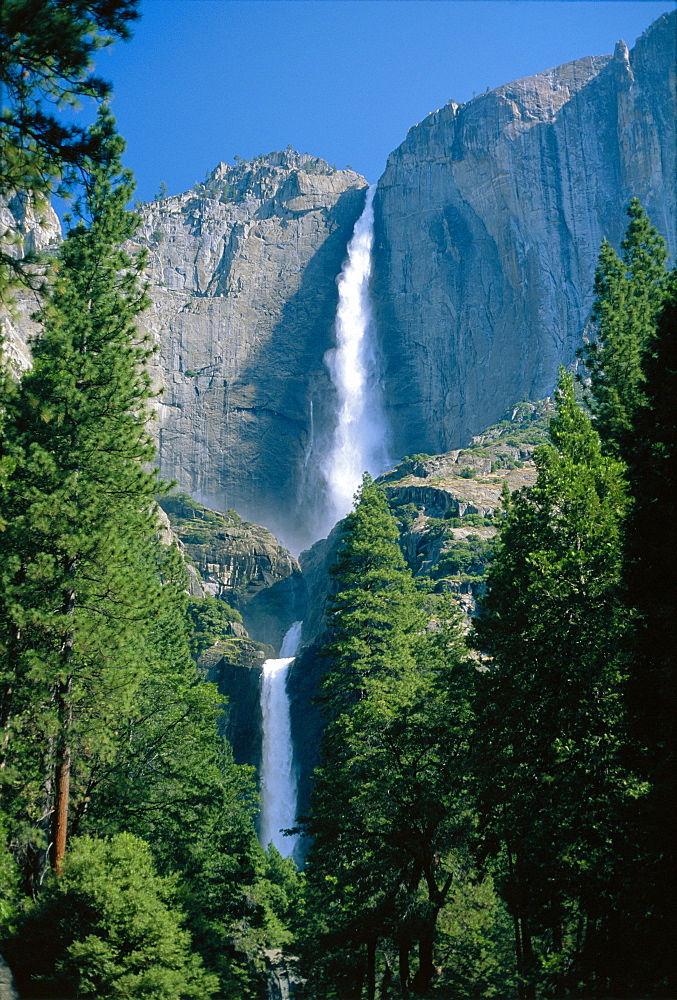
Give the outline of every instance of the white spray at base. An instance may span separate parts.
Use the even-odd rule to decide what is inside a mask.
[[[354,495],[365,470],[376,476],[388,468],[387,439],[369,285],[372,271],[372,251],[374,235],[374,219],[373,200],[376,186],[368,188],[364,210],[354,226],[353,235],[347,249],[348,256],[338,280],[339,298],[335,323],[336,347],[326,353],[325,358],[337,396],[337,419],[330,451],[322,463],[321,470],[327,485],[327,521],[330,528],[351,510]]]
[[[287,694],[286,683],[289,667],[295,657],[300,643],[302,622],[295,622],[289,629],[284,637],[280,651],[280,658],[266,660],[263,665],[261,700],[263,723],[262,763],[260,776],[261,798],[260,842],[265,849],[271,841],[284,857],[293,855],[298,837],[294,836],[285,836],[279,831],[295,826],[297,791],[293,760],[289,699]]]

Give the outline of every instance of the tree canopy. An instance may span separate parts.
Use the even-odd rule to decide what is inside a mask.
[[[80,100],[88,97],[100,103],[110,96],[111,85],[93,71],[94,55],[115,40],[130,38],[132,22],[139,16],[138,0],[4,0],[0,6],[0,91],[2,98],[0,113],[0,200],[17,193],[29,195],[38,211],[45,207],[47,197],[56,192],[65,193],[84,180],[91,162],[104,163],[111,150],[100,131],[69,120],[63,113],[64,108],[77,107]],[[10,279],[26,275],[25,262],[10,247],[15,234],[0,231],[0,300]]]

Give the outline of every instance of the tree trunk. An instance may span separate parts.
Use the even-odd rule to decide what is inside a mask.
[[[518,990],[519,1000],[525,1000],[524,957],[521,934],[520,919],[520,889],[518,885],[514,866],[513,855],[510,843],[506,840],[506,848],[510,881],[512,888],[512,902],[514,935]]]
[[[410,974],[409,955],[411,944],[411,938],[409,932],[400,932],[398,939],[398,965],[400,989],[401,997],[407,999],[410,995],[409,987],[410,985]]]
[[[71,698],[72,677],[64,684],[59,684],[58,695],[58,708],[60,723],[60,732],[57,750],[57,758],[55,770],[55,797],[52,821],[51,854],[52,866],[57,876],[61,871],[61,867],[66,848],[68,825],[68,813],[70,797],[71,753],[69,737],[73,714]]]
[[[524,896],[527,886],[524,870],[523,855],[519,844],[515,853],[515,867],[517,883],[517,902],[519,918],[523,969],[521,980],[523,984],[523,994],[524,1000],[535,1000],[535,961],[532,944],[531,932],[526,911]]]
[[[376,936],[370,936],[367,941],[367,1000],[375,1000],[376,988],[376,948],[377,940]]]
[[[524,989],[524,996],[525,1000],[536,1000],[535,984],[534,980],[535,970],[535,960],[533,950],[531,932],[526,917],[523,916],[521,920],[521,933],[524,963],[525,984]]]
[[[420,933],[419,942],[419,962],[417,971],[412,982],[412,991],[417,994],[424,994],[428,992],[436,974],[436,969],[434,963],[434,940],[437,916],[439,911],[436,909],[433,913],[428,915]]]
[[[557,908],[553,902],[553,951],[561,955],[563,950],[563,925],[558,906]],[[555,980],[553,996],[554,1000],[560,1000],[565,996],[564,975],[563,966],[560,964]]]
[[[72,668],[75,638],[72,622],[75,610],[75,587],[71,586],[65,590],[61,612],[68,621],[68,625],[64,624],[59,653],[59,659],[63,672],[67,674],[67,680],[58,682],[56,686],[56,699],[59,728],[57,739],[55,778],[55,797],[52,821],[51,854],[52,866],[56,874],[60,874],[62,861],[65,854],[68,828],[68,815],[70,796],[71,758],[70,735],[73,717],[72,693],[73,677],[71,672]],[[68,560],[67,571],[72,578],[75,573],[76,564],[75,560]]]

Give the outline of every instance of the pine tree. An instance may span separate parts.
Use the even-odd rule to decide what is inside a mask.
[[[477,646],[492,659],[480,688],[476,754],[481,793],[481,821],[490,848],[503,851],[506,867],[503,890],[514,919],[517,958],[524,998],[547,993],[549,977],[561,988],[566,965],[574,983],[577,975],[590,991],[595,988],[596,932],[602,925],[614,864],[613,835],[626,794],[636,791],[618,756],[623,727],[621,696],[626,668],[621,651],[627,628],[619,593],[622,563],[622,524],[627,505],[620,462],[602,455],[599,437],[574,399],[572,378],[561,372],[556,411],[550,430],[552,444],[536,451],[538,478],[535,486],[506,497],[506,515],[497,555],[490,571],[482,616],[475,626]],[[588,939],[570,952],[565,940],[576,917],[587,927]],[[549,973],[543,980],[545,948],[552,953]]]
[[[8,472],[1,486],[0,507],[4,530],[0,535],[0,611],[4,627],[2,707],[5,736],[4,766],[8,774],[19,775],[9,796],[9,807],[49,842],[53,867],[59,869],[65,848],[73,762],[95,744],[100,757],[112,746],[116,719],[128,710],[147,668],[146,638],[154,615],[165,599],[158,571],[154,494],[162,490],[156,472],[146,470],[154,451],[146,426],[151,385],[142,365],[149,355],[148,344],[139,341],[133,319],[149,302],[137,279],[143,260],[133,261],[120,247],[133,233],[138,220],[125,209],[133,188],[131,176],[119,163],[124,143],[116,134],[111,114],[103,109],[96,127],[98,144],[106,150],[104,165],[89,160],[84,209],[88,214],[67,235],[55,264],[51,288],[39,315],[44,331],[33,345],[34,365],[19,387],[6,393],[2,451]],[[32,881],[40,877],[39,843],[32,834],[26,847],[33,858]]]
[[[623,751],[629,766],[645,781],[648,792],[629,804],[623,818],[627,873],[610,905],[615,957],[609,960],[612,989],[641,992],[659,987],[673,993],[677,985],[671,945],[676,925],[674,902],[666,888],[674,874],[675,808],[674,760],[675,676],[674,651],[675,585],[673,550],[675,474],[674,361],[674,275],[665,271],[666,247],[635,198],[629,208],[630,222],[619,259],[607,244],[603,245],[595,288],[596,298],[593,316],[598,325],[598,343],[587,348],[585,361],[590,377],[591,403],[604,450],[624,459],[631,507],[624,530],[623,577],[626,611],[633,624],[626,641],[630,669],[623,695],[629,728]]]
[[[434,631],[427,632],[427,619],[397,543],[398,532],[382,491],[365,477],[356,510],[346,519],[344,541],[333,573],[340,589],[331,600],[327,641],[323,648],[328,667],[322,691],[328,719],[307,828],[313,839],[306,870],[310,912],[316,916],[312,939],[321,938],[326,967],[322,990],[339,987],[336,996],[352,995],[360,979],[366,980],[367,997],[374,997],[377,939],[392,939],[398,952],[400,981],[405,994],[410,985],[409,956],[412,945],[418,941],[419,961],[413,987],[425,993],[435,973],[433,953],[436,921],[456,873],[449,861],[449,850],[466,842],[469,814],[463,767],[469,732],[468,689],[470,674],[457,616],[449,607],[438,609],[439,619]],[[348,973],[344,955],[353,950]]]
[[[58,111],[65,106],[77,106],[80,98],[89,98],[101,102],[110,95],[110,84],[92,72],[93,58],[97,51],[111,44],[115,38],[128,39],[131,35],[129,24],[138,17],[138,0],[4,0],[0,6],[0,89],[2,93],[2,112],[0,116],[0,200],[21,192],[40,210],[54,191],[64,194],[80,182],[82,169],[87,170],[92,162],[104,162],[110,150],[101,131],[63,120]],[[4,301],[7,287],[16,277],[26,281],[29,275],[25,264],[33,258],[21,260],[10,246],[16,234],[0,229],[0,280],[0,301]]]
[[[631,669],[625,694],[628,717],[628,740],[625,753],[649,786],[648,794],[636,800],[628,815],[628,874],[614,903],[618,911],[616,937],[624,960],[615,962],[619,986],[634,984],[637,994],[656,989],[658,983],[669,997],[677,992],[677,975],[673,944],[677,930],[677,915],[672,887],[676,865],[677,819],[675,720],[677,713],[677,673],[675,663],[675,622],[677,618],[677,578],[675,559],[677,544],[677,416],[675,406],[677,387],[677,272],[669,273],[663,304],[644,356],[644,401],[637,411],[633,427],[633,446],[629,449],[627,476],[632,505],[626,528],[624,570],[625,600],[635,619],[630,641]]]
[[[653,333],[665,290],[667,249],[664,241],[651,224],[639,201],[635,197],[628,207],[629,223],[620,259],[606,239],[602,244],[594,285],[595,299],[592,316],[598,339],[583,350],[582,355],[590,380],[591,406],[604,447],[610,453],[622,458],[632,445],[634,422],[639,409],[646,401],[645,391],[644,354]]]

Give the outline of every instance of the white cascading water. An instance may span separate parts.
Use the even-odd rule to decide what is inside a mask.
[[[338,281],[338,304],[335,324],[336,344],[325,356],[337,400],[336,421],[330,449],[319,466],[326,484],[327,504],[322,526],[324,535],[351,510],[354,496],[365,470],[376,476],[388,468],[387,436],[379,377],[378,357],[370,295],[374,222],[373,201],[375,190],[374,185],[368,189],[364,209],[356,223],[347,251],[347,258]],[[279,657],[264,662],[261,699],[263,720],[260,841],[265,848],[271,842],[285,856],[293,855],[298,837],[282,835],[281,830],[295,826],[297,795],[290,722],[290,709],[286,686],[288,671],[300,644],[302,622],[295,622],[285,635]],[[306,462],[313,459],[314,439],[311,402],[311,430]]]
[[[368,189],[364,209],[354,228],[353,235],[347,249],[347,259],[338,280],[339,298],[335,323],[336,347],[326,353],[325,360],[336,392],[338,405],[335,430],[330,451],[322,463],[321,470],[327,485],[328,500],[327,521],[329,529],[352,509],[353,497],[365,471],[377,476],[388,468],[387,436],[379,378],[378,361],[369,285],[372,271],[372,252],[374,233],[373,197],[376,189],[374,184]]]
[[[297,842],[297,836],[284,836],[280,830],[293,827],[296,821],[296,778],[294,770],[289,701],[286,689],[286,683],[289,667],[297,653],[301,638],[302,622],[295,622],[284,636],[279,658],[266,660],[263,665],[261,700],[263,723],[262,761],[260,778],[261,802],[260,841],[265,849],[271,841],[283,856],[292,856]]]

